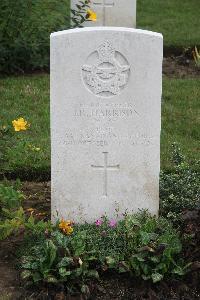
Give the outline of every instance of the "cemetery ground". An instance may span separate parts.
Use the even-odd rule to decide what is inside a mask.
[[[124,273],[119,274],[111,267],[108,271],[109,261],[100,272],[100,280],[92,279],[87,282],[90,292],[85,288],[83,295],[66,295],[66,291],[62,284],[45,283],[34,286],[24,287],[26,282],[20,277],[21,271],[19,266],[21,254],[26,254],[28,238],[24,244],[24,226],[18,222],[13,224],[18,230],[0,242],[0,300],[31,299],[88,299],[125,299],[172,300],[185,299],[192,300],[200,299],[200,219],[199,188],[200,184],[199,167],[199,126],[200,70],[193,65],[191,51],[194,45],[199,45],[200,28],[199,23],[199,0],[181,1],[140,0],[138,4],[138,27],[163,33],[165,44],[164,53],[168,56],[164,58],[163,81],[162,116],[161,155],[161,168],[164,172],[161,176],[161,215],[169,219],[177,233],[183,248],[181,252],[175,255],[176,259],[182,258],[184,266],[191,262],[186,269],[179,268],[175,271],[181,274],[185,271],[186,275],[168,274],[163,281],[157,283]],[[18,75],[0,78],[0,97],[4,103],[1,113],[0,133],[0,200],[12,199],[15,203],[23,193],[22,205],[27,219],[32,216],[38,221],[47,222],[50,218],[50,149],[49,108],[49,75],[29,64],[29,55],[15,56],[21,60],[24,56],[28,66],[36,70],[23,76],[23,69],[16,68]],[[38,16],[38,12],[45,11],[47,1],[38,1],[34,9],[35,15],[29,16],[29,25],[25,24],[22,17],[18,19],[18,24],[11,25],[10,32],[16,30],[13,35],[17,34],[18,28],[27,28],[22,30],[28,37],[28,43],[24,45],[24,51],[28,51],[30,43],[34,48],[34,42],[29,39],[30,33],[36,22],[41,30],[38,35],[40,40],[43,28],[40,24],[48,24],[49,34],[55,23],[59,23],[63,16],[64,9],[53,5],[48,7],[49,12],[42,15],[43,23]],[[30,124],[30,128],[25,131],[17,132],[13,130],[12,121],[20,116],[25,118]],[[172,163],[172,149],[170,145],[176,141],[181,147],[181,151],[185,154],[189,167],[175,146],[173,159],[177,164]],[[148,244],[137,252],[141,254],[151,254],[154,249]],[[155,261],[164,253],[165,244],[161,246],[153,257]],[[48,59],[41,59],[40,63],[43,69],[47,69]],[[14,66],[17,60],[13,63],[12,55],[10,55],[10,67]],[[63,6],[69,5],[69,1],[61,1]],[[48,45],[48,35],[42,46]],[[39,226],[31,226],[32,230],[39,230]],[[8,186],[8,190],[3,190],[1,185]],[[38,58],[36,48],[34,55],[36,61]],[[17,177],[21,179],[21,183],[16,182]],[[20,9],[23,16],[23,5]],[[150,230],[149,234],[156,233]],[[37,4],[39,8],[37,13]]]
[[[179,209],[174,207],[170,210],[172,214],[180,210],[180,218],[174,222],[174,227],[179,233],[183,246],[183,250],[180,256],[184,258],[184,263],[191,262],[190,268],[186,275],[180,277],[175,275],[167,276],[165,280],[154,284],[150,281],[144,281],[137,277],[126,274],[117,274],[111,267],[111,270],[100,272],[100,280],[90,280],[88,284],[91,293],[90,297],[77,295],[67,296],[63,288],[62,283],[54,285],[53,283],[40,284],[35,286],[24,286],[25,283],[20,276],[21,271],[19,267],[20,256],[26,254],[27,243],[31,244],[28,238],[24,244],[24,230],[22,226],[17,235],[13,235],[0,243],[0,271],[1,275],[0,280],[1,299],[70,299],[100,299],[104,300],[115,299],[171,299],[189,299],[187,300],[199,299],[200,295],[199,287],[200,273],[200,253],[199,249],[200,241],[200,209],[194,205],[198,197],[195,199],[195,193],[199,193],[199,178],[197,177],[189,183],[188,180],[192,175],[188,173],[188,178],[183,182],[178,193],[173,189],[175,200],[182,202],[181,193],[187,194],[187,190],[193,189],[193,194],[189,192],[187,196],[190,202],[187,210],[181,203]],[[32,211],[36,221],[47,221],[50,217],[50,182],[23,182],[17,187],[25,196],[23,203],[23,207],[27,217],[31,216]],[[177,178],[174,182],[167,182],[171,183],[175,186],[178,182]],[[15,181],[10,181],[9,184],[16,186]],[[191,199],[195,200],[191,205]],[[175,214],[175,218],[178,218],[178,214]],[[180,175],[180,182],[182,180]],[[34,227],[38,230],[40,228]]]
[[[6,175],[8,178],[19,177],[25,180],[37,179],[38,180],[48,180],[50,172],[50,140],[49,117],[49,75],[45,74],[14,77],[9,77],[0,80],[0,96],[4,101],[4,108],[2,115],[4,122],[5,129],[2,133],[4,137],[0,146],[3,150],[4,155],[1,159],[1,166],[0,175]],[[166,72],[169,76],[164,76],[163,86],[162,109],[161,161],[161,169],[171,169],[170,154],[170,150],[171,144],[175,141],[181,144],[182,149],[190,161],[199,158],[199,103],[200,91],[199,87],[200,81],[197,68],[195,76],[189,74],[188,79],[174,78],[175,74],[171,74],[169,70],[169,65],[166,65]],[[30,129],[25,132],[14,133],[12,127],[11,121],[17,118],[18,116],[22,116],[31,124]]]
[[[11,9],[7,2],[6,7],[2,0],[2,9],[0,9],[0,18],[4,19],[0,27],[5,36],[4,44],[2,41],[2,46],[0,60],[0,72],[8,73],[13,72],[22,73],[31,69],[35,70],[39,67],[48,70],[49,58],[48,50],[49,46],[49,35],[52,32],[69,28],[69,4],[70,0],[63,0],[58,2],[55,0],[38,0],[31,9],[24,4],[19,6],[19,1],[13,4]],[[179,55],[183,52],[183,49],[192,49],[195,45],[199,46],[200,27],[199,24],[199,0],[175,0],[177,1],[169,0],[164,1],[156,0],[140,0],[137,4],[137,27],[162,33],[164,37],[164,50],[165,54],[175,53]],[[3,14],[12,16],[9,21],[5,19]],[[17,38],[16,43],[11,42]],[[18,15],[23,16],[18,19]],[[38,28],[37,32],[34,28]],[[22,4],[25,2],[21,0]]]
[[[182,256],[185,262],[192,262],[190,269],[183,277],[170,276],[159,283],[154,283],[124,274],[118,274],[112,270],[102,273],[99,280],[90,280],[89,286],[91,294],[89,299],[199,299],[200,295],[199,286],[200,272],[200,251],[199,247],[200,241],[200,211],[197,204],[199,197],[199,166],[195,161],[199,159],[199,136],[198,125],[199,108],[198,101],[200,94],[199,85],[200,81],[198,71],[192,67],[192,73],[189,65],[180,64],[175,73],[165,60],[163,89],[162,134],[161,144],[162,152],[162,170],[167,172],[162,179],[168,183],[162,188],[164,195],[161,201],[166,197],[165,207],[163,215],[171,214],[170,219],[174,222],[174,226],[179,233],[183,246]],[[50,175],[49,116],[49,75],[44,73],[24,76],[1,78],[0,90],[1,96],[5,101],[5,110],[3,114],[5,127],[0,129],[3,138],[1,162],[1,172],[11,179],[8,185],[16,183],[12,180],[20,177],[22,181],[18,188],[25,196],[23,207],[27,218],[31,215],[30,208],[34,210],[34,215],[37,221],[42,220],[46,221],[50,219]],[[0,281],[1,299],[84,299],[88,296],[67,296],[63,289],[62,284],[56,287],[52,284],[39,285],[35,287],[24,288],[24,282],[20,277],[19,258],[23,243],[24,230],[22,227],[19,234],[11,236],[1,242],[0,259],[0,267],[1,277]],[[171,161],[171,144],[175,141],[179,143],[190,164],[190,171],[184,170],[182,176]],[[30,124],[30,128],[23,132],[14,132],[11,122],[18,116],[23,116]],[[174,196],[174,202],[170,197],[171,192]],[[171,179],[167,174],[174,174]],[[181,203],[176,206],[175,201]],[[185,195],[182,200],[181,194]]]

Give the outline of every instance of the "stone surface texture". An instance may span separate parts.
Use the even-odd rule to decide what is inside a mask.
[[[51,121],[52,165],[52,219],[61,218],[70,219],[76,222],[93,222],[105,214],[110,218],[121,218],[124,213],[133,213],[141,209],[148,209],[153,214],[157,215],[159,207],[160,134],[161,124],[162,59],[163,43],[162,34],[127,28],[97,27],[68,30],[51,34]]]
[[[90,8],[97,13],[97,21],[95,22],[85,22],[83,27],[106,26],[125,27],[136,28],[136,0],[91,0]],[[71,0],[71,7],[72,9],[76,8],[76,4],[78,4],[79,0]]]

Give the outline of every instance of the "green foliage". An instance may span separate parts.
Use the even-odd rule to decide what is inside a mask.
[[[17,232],[22,225],[24,221],[24,212],[21,206],[21,202],[24,198],[23,194],[19,191],[17,189],[18,185],[19,187],[19,182],[16,182],[16,184],[12,186],[13,185],[9,186],[8,184],[4,183],[0,183],[0,240],[1,240],[7,237],[14,232]]]
[[[1,0],[0,3],[0,72],[7,73],[30,71],[37,69],[46,69],[49,65],[49,36],[51,32],[60,30],[64,24],[66,28],[69,23],[69,0],[62,0],[58,1],[54,0],[16,0]]]
[[[62,0],[58,1],[54,0],[25,0],[27,1],[21,0],[16,1],[12,0],[1,0],[0,5],[0,73],[8,74],[13,73],[22,73],[39,69],[45,70],[49,69],[49,37],[52,32],[75,27],[82,27],[83,22],[87,21],[87,9],[89,6],[89,0],[79,1],[75,9],[71,11],[72,17],[72,21],[70,25],[70,0]]]
[[[196,167],[194,170],[194,166],[195,165],[191,166],[186,162],[185,158],[181,152],[179,147],[175,142],[173,145],[172,160],[174,164],[175,168],[175,172],[169,173],[161,172],[160,181],[160,212],[162,215],[170,218],[174,221],[178,223],[180,220],[181,213],[185,210],[191,210],[197,208],[200,204],[200,186],[199,161],[196,162]]]
[[[125,270],[128,264],[129,270],[133,272],[136,276],[140,276],[145,280],[151,280],[155,283],[163,279],[165,275],[174,274],[178,274],[177,269],[180,269],[179,275],[184,274],[187,267],[183,263],[177,259],[177,254],[181,253],[182,246],[178,234],[172,227],[170,223],[163,218],[154,218],[145,213],[132,216],[128,216],[125,222],[127,237],[127,244],[128,256],[126,262]]]
[[[50,238],[41,240],[37,245],[30,248],[28,255],[22,257],[21,264],[22,271],[21,275],[23,280],[28,280],[28,284],[32,283],[36,284],[40,282],[53,283],[55,284],[59,282],[67,283],[67,287],[70,293],[88,291],[86,283],[89,278],[98,278],[98,273],[92,266],[92,257],[87,254],[80,245],[82,242],[75,238],[70,246],[70,239],[55,229]],[[81,256],[83,257],[83,262],[80,257]]]
[[[13,185],[6,184],[6,182],[2,183],[0,183],[0,215],[3,214],[3,209],[15,209],[20,207],[21,205],[22,200],[24,199],[24,195],[18,190],[20,183],[19,181],[15,181],[17,182]]]
[[[32,235],[34,235],[38,237],[46,232],[47,233],[51,232],[52,228],[51,222],[49,221],[46,222],[42,220],[38,221],[32,216],[34,215],[30,215],[30,216],[26,221],[24,224],[24,228],[25,228],[27,234]]]
[[[23,208],[21,207],[23,198],[25,198],[23,194],[19,191],[20,183],[21,182],[17,181],[12,185],[5,181],[6,182],[0,183],[0,240],[4,239],[13,233],[18,233],[20,229],[26,232],[27,235],[35,235],[38,239],[46,233],[44,232],[51,232],[52,228],[51,222],[49,221],[46,222],[42,220],[37,222],[33,216],[34,215],[27,216],[24,212]]]
[[[13,211],[12,214],[9,210],[3,209],[3,212],[5,216],[4,220],[0,220],[0,240],[2,240],[6,238],[15,232],[17,233],[24,222],[24,212],[22,208],[17,209],[19,210]]]
[[[16,0],[0,0],[0,73],[8,73],[30,71],[37,69],[49,69],[49,36],[51,32],[60,30],[70,28],[70,0]],[[177,46],[182,47],[193,46],[199,42],[199,5],[197,0],[184,1],[180,0],[169,0],[165,1],[155,0],[140,0],[138,3],[137,17],[138,27],[164,33],[164,40],[167,46]],[[79,28],[86,18],[85,11],[82,6],[88,3],[88,0],[84,0],[79,2],[77,9],[72,11],[73,27],[78,26]],[[83,10],[84,14],[79,13]]]
[[[58,224],[49,231],[48,235],[45,234],[39,238],[33,237],[34,245],[27,243],[25,253],[21,260],[22,278],[29,284],[45,283],[64,284],[69,293],[80,292],[88,292],[88,280],[93,279],[99,279],[100,274],[107,270],[112,269],[120,273],[128,273],[142,278],[146,280],[157,282],[168,276],[181,276],[185,274],[188,268],[178,256],[181,252],[182,248],[178,233],[174,230],[169,222],[165,219],[152,217],[146,212],[142,212],[134,215],[127,216],[116,224],[116,226],[112,226],[110,222],[105,216],[99,226],[92,224],[74,225],[73,232],[71,235],[66,235],[58,229]]]
[[[86,21],[88,21],[87,14],[87,10],[89,9],[90,5],[90,0],[86,0],[82,1],[79,1],[77,5],[76,3],[76,9],[71,9],[71,19],[72,25],[71,23],[71,28],[82,27],[83,27],[82,24]]]

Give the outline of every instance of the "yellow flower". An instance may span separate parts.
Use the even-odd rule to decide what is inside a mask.
[[[44,212],[40,212],[42,213],[37,213],[36,216],[45,216],[47,214]]]
[[[30,124],[28,124],[28,123],[25,119],[21,117],[21,118],[16,119],[18,120],[13,120],[12,123],[15,131],[27,130],[30,126]]]
[[[35,210],[36,209],[30,208],[28,208],[27,211],[28,212],[32,215],[34,214]]]
[[[91,21],[97,21],[97,14],[93,11],[90,9],[88,9],[87,12],[86,18]]]
[[[71,221],[65,221],[63,218],[59,224],[59,228],[66,234],[69,235],[73,232],[72,223]]]
[[[41,150],[39,147],[35,147],[34,145],[29,144],[28,146],[32,151],[36,151],[37,152]]]
[[[32,212],[36,209],[30,208],[28,208],[27,210],[28,212]]]

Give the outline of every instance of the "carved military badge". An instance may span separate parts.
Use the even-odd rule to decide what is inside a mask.
[[[128,62],[124,56],[120,52],[116,51],[112,45],[109,41],[105,41],[104,43],[99,46],[97,50],[90,54],[87,60],[85,65],[83,65],[82,70],[83,80],[86,86],[90,91],[96,95],[103,97],[110,97],[119,94],[121,90],[125,87],[128,81],[130,70],[130,66]]]

